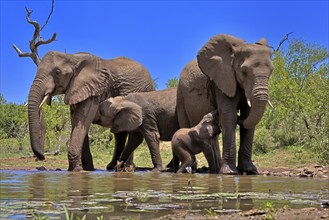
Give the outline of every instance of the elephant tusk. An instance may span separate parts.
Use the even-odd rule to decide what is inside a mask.
[[[45,96],[40,105],[39,108],[43,107],[42,106],[47,100],[50,96],[49,95],[49,94]]]
[[[28,105],[28,101],[23,105],[26,106]]]
[[[251,103],[249,99],[247,99],[247,103],[249,107],[251,107]]]
[[[268,103],[271,108],[274,108],[272,104],[268,98]]]

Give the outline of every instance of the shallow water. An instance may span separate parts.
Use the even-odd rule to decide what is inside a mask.
[[[205,174],[179,174],[146,172],[124,173],[116,173],[103,171],[85,172],[76,173],[63,171],[33,171],[1,170],[0,175],[0,219],[23,219],[30,218],[34,215],[45,215],[52,219],[61,219],[65,218],[64,206],[71,212],[80,217],[86,215],[88,219],[96,219],[102,215],[105,219],[120,219],[128,217],[136,219],[145,219],[156,218],[172,213],[180,209],[203,213],[207,210],[214,212],[231,212],[245,210],[267,208],[271,207],[276,208],[286,207],[299,208],[314,206],[318,207],[329,199],[328,179],[317,179],[282,177],[246,176],[229,176]]]

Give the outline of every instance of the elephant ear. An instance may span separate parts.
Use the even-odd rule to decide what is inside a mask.
[[[268,47],[268,44],[266,39],[265,38],[261,38],[256,44],[266,46]]]
[[[223,34],[221,35],[217,35],[211,38],[199,51],[197,56],[198,64],[203,73],[209,77],[221,91],[229,97],[233,97],[235,95],[237,86],[236,83],[235,72],[233,68],[233,64],[234,54],[233,55],[234,47],[243,44],[244,40],[229,35]]]
[[[113,81],[110,71],[106,68],[102,68],[102,64],[104,61],[90,54],[84,53],[81,53],[73,55],[75,62],[74,71],[74,75],[71,79],[70,85],[65,94],[64,103],[70,105],[78,103],[83,101],[92,96],[100,96],[109,91],[109,86]]]
[[[135,103],[127,100],[122,100],[122,102],[117,105],[114,101],[112,104],[113,109],[114,107],[114,114],[113,125],[115,125],[111,128],[117,127],[118,131],[118,132],[127,131],[132,131],[137,129],[142,124],[143,120],[143,116],[142,107]]]

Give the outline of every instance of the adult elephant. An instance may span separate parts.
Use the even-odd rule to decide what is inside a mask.
[[[110,97],[114,97],[120,95],[126,95],[132,92],[154,91],[154,83],[148,71],[140,64],[130,59],[124,57],[120,57],[110,60],[105,60],[91,54],[87,53],[67,54],[54,51],[50,51],[44,56],[39,65],[36,76],[30,89],[28,100],[28,112],[29,124],[31,147],[36,157],[41,160],[45,160],[43,147],[45,131],[43,119],[40,108],[45,101],[50,105],[51,97],[60,94],[65,94],[64,103],[70,105],[71,115],[72,130],[68,149],[69,171],[88,170],[94,170],[91,152],[89,148],[88,131],[91,124],[94,119],[100,102]],[[120,155],[125,143],[127,133],[121,133],[115,135],[116,144],[113,158],[109,166],[116,166],[116,160]]]
[[[220,173],[235,174],[239,172],[246,172],[250,174],[254,174],[258,173],[256,168],[252,161],[252,146],[255,127],[261,119],[268,101],[268,80],[273,68],[270,51],[266,40],[262,39],[258,42],[254,44],[246,44],[244,40],[228,35],[223,34],[212,37],[198,52],[197,59],[188,64],[181,73],[178,89],[178,98],[177,102],[178,118],[181,127],[191,127],[201,120],[204,114],[218,107],[219,117],[219,125],[222,131],[223,147],[223,155],[221,160],[219,152],[219,147],[215,146],[217,159],[221,161]],[[240,128],[240,145],[238,155],[238,165],[236,168],[236,137],[235,132],[238,121]],[[237,116],[240,111],[239,121]]]

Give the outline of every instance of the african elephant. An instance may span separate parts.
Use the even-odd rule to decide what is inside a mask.
[[[177,97],[177,111],[180,127],[192,127],[200,120],[205,113],[217,108],[219,112],[219,126],[222,132],[223,146],[223,154],[220,172],[227,174],[236,174],[239,172],[246,172],[250,174],[257,174],[257,169],[251,160],[252,154],[252,146],[255,127],[261,119],[268,101],[268,80],[273,68],[270,51],[266,40],[262,38],[259,42],[252,44],[247,44],[241,39],[225,34],[213,36],[198,52],[197,59],[188,64],[181,73]],[[237,122],[240,124],[240,145],[238,155],[238,165],[236,168],[236,138],[235,134]],[[215,147],[216,154],[220,159],[219,148]],[[240,117],[244,119],[238,121],[237,115],[240,111]]]
[[[170,141],[174,133],[179,129],[176,111],[176,100],[177,88],[164,89],[166,90],[138,93],[131,93],[126,96],[121,96],[105,100],[100,104],[99,111],[100,116],[98,121],[94,122],[106,127],[111,127],[111,132],[116,133],[126,131],[135,137],[134,141],[129,139],[118,161],[125,162],[132,152],[139,146],[145,137],[145,139],[150,151],[152,160],[154,166],[154,170],[162,171],[162,161],[159,146],[159,141]]]
[[[211,174],[212,173],[216,172],[216,168],[217,158],[214,157],[215,155],[213,151],[214,142],[219,140],[215,138],[220,132],[218,125],[218,111],[213,111],[213,112],[206,114],[199,123],[195,126],[191,128],[181,128],[173,135],[172,140],[172,149],[174,157],[175,163],[177,159],[181,164],[176,172],[179,173],[185,172],[187,167],[192,166],[196,161],[195,155],[199,153],[203,152],[208,163]],[[173,169],[176,170],[176,167]]]
[[[126,95],[132,92],[147,91],[154,91],[154,83],[148,71],[139,63],[130,59],[123,57],[107,60],[98,57],[88,53],[67,54],[54,51],[49,51],[43,58],[39,64],[35,78],[31,86],[28,98],[28,112],[29,124],[31,147],[36,157],[41,160],[45,160],[43,147],[45,132],[43,118],[41,112],[41,106],[45,101],[50,105],[51,97],[60,94],[65,94],[64,100],[65,104],[70,105],[72,130],[68,149],[69,171],[87,170],[94,170],[91,152],[89,148],[88,131],[91,124],[95,117],[100,102],[110,97],[121,95]],[[116,149],[112,160],[115,166],[117,158],[123,149],[127,133],[115,134],[116,144]]]

